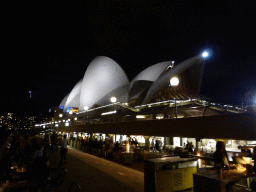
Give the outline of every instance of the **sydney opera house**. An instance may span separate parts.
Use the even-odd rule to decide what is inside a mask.
[[[38,130],[43,134],[48,131],[57,131],[61,138],[65,133],[70,141],[70,146],[94,155],[107,158],[109,157],[114,158],[116,162],[132,165],[137,161],[144,163],[144,183],[145,191],[151,191],[156,187],[152,183],[168,183],[174,183],[175,178],[179,178],[176,184],[169,184],[177,187],[177,191],[191,188],[194,184],[186,185],[187,180],[193,181],[192,173],[188,168],[188,164],[179,160],[179,164],[184,163],[184,167],[174,168],[174,164],[164,164],[168,161],[165,157],[178,155],[182,157],[188,157],[188,150],[182,150],[187,146],[193,146],[194,157],[198,158],[198,168],[212,167],[211,158],[218,140],[225,141],[228,161],[233,162],[233,157],[238,155],[242,148],[252,148],[256,143],[256,120],[255,115],[250,114],[243,106],[227,105],[212,102],[209,98],[202,96],[200,92],[205,62],[204,54],[193,57],[177,64],[172,61],[166,61],[152,65],[142,71],[129,82],[126,74],[119,64],[110,58],[102,56],[96,58],[91,61],[84,75],[63,99],[58,107],[54,109],[54,117],[48,122],[37,126],[44,127]],[[112,153],[108,148],[111,142],[115,143],[116,151]],[[191,179],[188,179],[187,174],[191,174]],[[157,172],[160,179],[156,179]],[[193,173],[197,172],[196,166]],[[167,187],[168,191],[174,191]],[[112,154],[112,157],[106,154]]]
[[[84,75],[63,99],[58,107],[54,111],[54,116],[51,121],[43,125],[36,125],[52,128],[63,133],[73,133],[77,136],[86,136],[105,137],[112,136],[116,142],[125,139],[125,137],[136,137],[139,142],[144,143],[149,143],[155,138],[162,140],[162,143],[180,146],[189,141],[193,142],[195,146],[197,140],[198,141],[205,139],[206,144],[210,139],[216,139],[218,138],[236,140],[256,140],[255,122],[242,106],[238,106],[226,105],[210,102],[210,99],[201,95],[200,90],[202,80],[205,61],[205,55],[198,55],[177,64],[172,61],[166,61],[152,65],[142,71],[133,79],[129,81],[126,74],[119,64],[110,58],[103,56],[97,57],[91,61]]]
[[[138,111],[142,106],[154,107],[154,104],[160,104],[160,102],[165,102],[169,105],[174,103],[179,104],[183,102],[188,102],[200,98],[199,92],[201,83],[204,59],[200,56],[194,57],[174,66],[174,61],[167,61],[150,66],[141,72],[130,82],[122,68],[113,60],[107,57],[101,56],[95,58],[89,65],[84,76],[65,97],[60,104],[60,108],[65,112],[69,112],[73,109],[77,109],[80,114],[92,111],[94,109],[100,109],[112,104],[118,104],[121,109],[130,109],[130,111]]]

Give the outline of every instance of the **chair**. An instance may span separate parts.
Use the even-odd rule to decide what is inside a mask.
[[[76,183],[74,182],[72,182],[67,192],[80,192],[81,190],[80,186]]]
[[[52,168],[54,169],[50,169],[50,172],[56,173],[59,175],[55,178],[53,178],[49,181],[48,182],[47,186],[41,191],[61,191],[61,185],[63,182],[64,177],[67,171],[65,168],[59,168],[61,169],[56,168],[58,169]]]

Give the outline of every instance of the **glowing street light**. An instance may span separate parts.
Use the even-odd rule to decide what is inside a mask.
[[[177,77],[173,77],[172,79],[171,77],[170,84],[172,86],[177,86],[179,83],[179,79]]]
[[[112,103],[114,103],[118,100],[117,99],[116,97],[111,97],[111,99],[110,99]]]
[[[172,79],[171,77],[170,84],[172,86],[178,86],[179,84],[179,79],[177,77],[173,77]],[[178,116],[177,105],[176,98],[174,98],[175,100],[175,114],[176,120]]]
[[[90,108],[88,106],[84,106],[84,110],[88,111],[87,110]]]
[[[205,58],[209,56],[209,53],[206,51],[205,50],[202,54],[202,57]]]

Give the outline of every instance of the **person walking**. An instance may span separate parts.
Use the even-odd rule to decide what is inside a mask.
[[[49,144],[49,136],[46,132],[44,138],[44,142],[46,145]]]
[[[216,150],[213,155],[214,163],[215,163],[214,168],[217,169],[223,168],[225,167],[229,167],[228,156],[226,151],[224,142],[220,141],[219,140],[216,144]]]
[[[60,148],[61,161],[64,162],[66,161],[66,155],[68,148],[67,150],[67,146],[69,143],[67,139],[66,140],[67,135],[64,135],[64,137],[61,142],[61,150]]]
[[[58,136],[56,132],[54,131],[52,135],[51,136],[51,148],[53,153],[53,147],[55,146],[57,149],[58,152],[57,138]]]
[[[111,140],[109,141],[108,154],[108,159],[113,159],[113,154],[114,148],[113,141]]]

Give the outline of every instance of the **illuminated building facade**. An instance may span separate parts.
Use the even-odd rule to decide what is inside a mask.
[[[116,103],[127,106],[127,108],[163,101],[169,101],[169,103],[174,103],[173,100],[178,100],[178,102],[194,99],[200,97],[199,93],[201,81],[204,60],[200,55],[187,60],[175,66],[174,65],[174,61],[167,61],[153,65],[147,68],[140,73],[130,82],[122,68],[113,60],[107,57],[100,56],[92,60],[87,69],[84,76],[74,87],[69,94],[66,95],[59,106],[64,112],[69,112],[70,108],[78,108],[80,112],[85,112],[89,110],[105,106],[111,104],[110,97],[116,97]],[[178,86],[169,86],[171,77],[177,77],[180,82]]]
[[[246,114],[240,114],[247,110],[240,106],[224,105],[216,103],[212,103],[209,99],[200,95],[200,90],[203,73],[205,58],[199,55],[174,65],[174,61],[169,61],[158,63],[147,68],[140,73],[130,82],[121,67],[114,61],[107,57],[96,57],[89,65],[84,76],[64,98],[59,105],[58,109],[54,110],[54,118],[49,122],[35,125],[36,127],[53,128],[63,133],[72,133],[83,136],[93,135],[97,137],[112,135],[115,141],[122,140],[127,137],[136,137],[140,143],[145,143],[146,147],[156,138],[166,145],[170,145],[180,146],[189,141],[198,146],[196,143],[202,139],[207,139],[203,142],[207,142],[211,139],[216,138],[220,138],[244,140],[251,140],[256,139],[256,135],[248,132],[241,132],[241,134],[236,134],[244,125],[249,131],[254,126],[253,121],[250,122],[248,126],[240,123],[241,119],[246,119],[246,123],[250,117]]]

